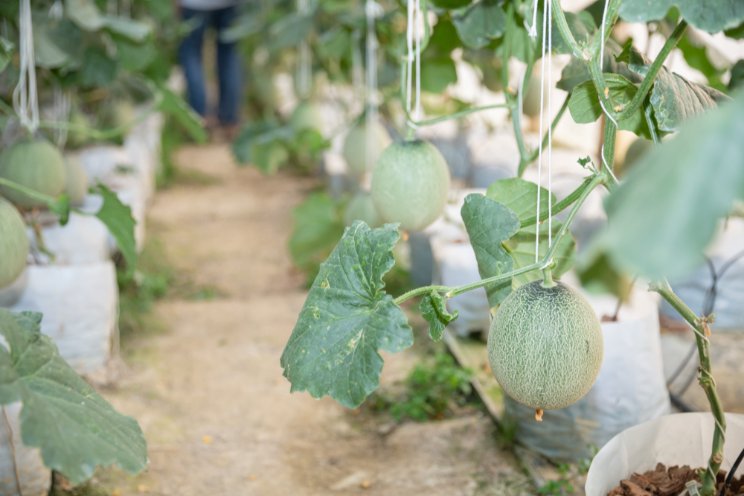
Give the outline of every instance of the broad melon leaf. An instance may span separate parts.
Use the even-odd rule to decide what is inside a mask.
[[[257,137],[279,127],[275,123],[266,121],[250,122],[242,128],[238,136],[232,143],[232,149],[233,153],[240,165],[251,163],[251,150],[253,142]]]
[[[660,130],[671,132],[676,131],[685,120],[717,106],[717,102],[729,99],[726,95],[710,87],[691,82],[663,67],[655,80],[650,98],[650,102],[654,110],[654,115],[657,126]]]
[[[433,93],[441,93],[445,91],[448,86],[457,82],[457,75],[455,63],[449,56],[443,57],[428,58],[422,63],[421,72],[421,90]]]
[[[444,297],[436,291],[432,291],[429,295],[424,296],[421,300],[419,307],[420,312],[429,325],[429,336],[434,341],[439,341],[443,338],[444,331],[447,325],[458,317],[459,312],[455,310],[452,314],[447,310]]]
[[[287,15],[277,22],[271,28],[270,35],[267,39],[269,50],[273,51],[277,51],[297,45],[308,37],[312,31],[313,27],[313,15],[296,13]]]
[[[520,178],[506,178],[508,179],[497,180],[488,187],[486,194],[487,197],[502,204],[514,212],[522,224],[528,218],[535,217],[536,213],[537,194],[538,188],[537,184]],[[547,211],[549,195],[545,189],[541,187],[540,212]]]
[[[104,16],[104,28],[111,32],[126,38],[134,42],[142,42],[151,34],[151,27],[146,23],[123,17],[109,16]]]
[[[461,40],[466,47],[473,48],[482,48],[486,46],[494,39],[501,37],[504,33],[506,26],[506,15],[499,3],[493,0],[481,0],[459,11],[453,15],[453,22]]]
[[[674,6],[678,7],[683,18],[696,27],[710,33],[715,33],[730,28],[736,27],[744,21],[744,2],[739,0],[622,0],[619,13],[623,19],[632,22],[642,22],[659,20],[665,17],[669,10]]]
[[[703,261],[703,251],[712,238],[720,218],[728,214],[735,200],[744,198],[744,149],[741,142],[744,131],[744,93],[740,91],[733,102],[727,103],[686,123],[673,139],[655,147],[631,169],[622,185],[607,199],[606,206],[610,221],[606,229],[595,242],[594,250],[606,250],[614,264],[622,269],[655,279],[662,277],[676,278],[686,275]]]
[[[96,467],[116,465],[131,473],[138,473],[147,466],[147,447],[142,431],[135,420],[120,414],[73,370],[60,356],[52,340],[40,332],[41,313],[14,313],[0,308],[0,333],[8,347],[0,340],[0,404],[5,405],[20,400],[23,405],[20,418],[22,440],[25,445],[39,448],[46,466],[61,473],[74,484],[79,484],[92,476]]]
[[[102,196],[103,200],[103,204],[99,210],[95,215],[107,228],[116,241],[118,247],[126,262],[127,271],[130,272],[135,269],[137,261],[137,256],[135,236],[135,226],[136,222],[132,215],[130,207],[122,203],[118,196],[107,187],[100,183],[94,187],[94,191]]]
[[[471,3],[472,0],[431,0],[432,4],[436,7],[447,9],[456,9],[464,7]]]
[[[591,123],[596,121],[603,113],[597,92],[592,81],[587,81],[578,85],[573,89],[569,101],[569,110],[575,122],[580,123]],[[614,102],[619,105],[626,105],[630,102],[637,91],[637,87],[629,80],[621,75],[606,73],[605,78],[610,95]],[[625,119],[618,122],[620,129],[631,131],[640,136],[651,137],[641,108],[637,112]]]
[[[398,352],[412,345],[413,335],[404,313],[384,289],[383,277],[394,265],[392,250],[399,238],[397,227],[390,224],[374,230],[361,221],[356,221],[346,231],[331,255],[321,266],[281,359],[284,375],[292,384],[291,391],[307,391],[316,398],[328,395],[347,407],[358,407],[378,386],[383,360],[378,351]]]
[[[481,194],[470,194],[465,199],[461,214],[463,220],[476,256],[479,272],[482,278],[492,277],[511,271],[513,267],[513,259],[502,243],[508,240],[519,230],[520,224],[516,214],[509,208]],[[490,306],[498,305],[511,291],[511,281],[506,281],[486,286],[486,290]]]
[[[60,67],[68,63],[71,58],[69,53],[57,42],[57,38],[55,30],[56,24],[47,17],[42,15],[35,15],[33,19],[33,34],[35,62],[37,66],[50,69]]]
[[[97,6],[94,0],[65,0],[65,11],[66,17],[73,21],[77,26],[86,31],[96,31],[100,29],[105,25],[106,21]]]
[[[203,119],[178,95],[164,85],[159,85],[156,90],[159,98],[158,110],[173,117],[188,133],[197,143],[206,143],[208,136],[203,124]]]

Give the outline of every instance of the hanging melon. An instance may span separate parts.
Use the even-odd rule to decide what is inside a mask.
[[[492,372],[506,393],[518,402],[538,410],[563,408],[577,401],[587,393],[596,379],[603,358],[603,343],[600,325],[595,313],[585,298],[576,291],[561,283],[546,287],[542,281],[536,281],[520,287],[505,299],[499,308],[491,325],[488,340],[488,355]]]
[[[347,226],[351,225],[356,220],[361,220],[371,227],[379,227],[382,223],[380,216],[376,209],[371,196],[367,191],[359,191],[350,201],[346,208],[344,219]]]
[[[391,141],[389,134],[383,125],[376,119],[368,123],[366,119],[363,119],[352,127],[346,137],[343,145],[342,154],[349,168],[349,170],[354,176],[359,177],[369,170],[371,171],[372,167],[377,161],[384,150],[390,145]],[[367,149],[367,143],[368,137],[370,146]]]
[[[323,122],[319,107],[314,102],[305,100],[299,103],[295,108],[290,118],[290,124],[297,130],[312,129],[317,131],[322,134]]]
[[[372,176],[371,192],[375,207],[384,221],[399,223],[404,230],[420,230],[426,227],[441,215],[446,204],[450,182],[449,169],[440,152],[430,143],[419,140],[412,140],[393,144],[386,148],[375,165]]]
[[[24,222],[16,208],[8,201],[0,197],[0,288],[8,286],[15,281],[25,268],[29,250],[29,243]]]
[[[66,171],[64,158],[57,148],[48,141],[41,139],[29,139],[16,142],[0,154],[0,177],[4,178],[36,191],[55,198],[64,191],[66,180]],[[0,193],[18,206],[26,208],[41,207],[45,204],[8,187],[0,187]]]
[[[79,206],[83,204],[89,187],[89,183],[87,174],[77,158],[69,157],[65,157],[66,181],[65,191],[69,198],[71,206]]]

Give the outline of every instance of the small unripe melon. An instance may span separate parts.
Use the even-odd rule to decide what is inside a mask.
[[[348,204],[344,216],[345,224],[350,225],[356,220],[361,220],[371,227],[377,227],[382,224],[382,220],[374,205],[371,195],[365,191],[360,191],[354,196]]]
[[[91,121],[86,114],[76,110],[72,112],[69,119],[71,126],[67,134],[67,139],[66,146],[70,148],[78,148],[90,141],[90,136],[87,130],[93,127]]]
[[[368,122],[365,119],[360,122],[351,128],[345,139],[343,146],[342,153],[351,173],[358,177],[363,175],[366,171],[371,170],[384,150],[390,145],[391,141],[389,133],[379,121],[375,120]],[[369,140],[369,149],[367,146]]]
[[[559,409],[576,402],[586,394],[595,382],[603,357],[603,342],[600,325],[595,313],[585,298],[576,291],[560,282],[546,288],[541,281],[536,281],[522,286],[509,295],[500,306],[491,325],[488,340],[488,357],[493,374],[506,393],[515,400],[527,406],[537,409]]]
[[[541,95],[541,78],[539,74],[533,74],[530,78],[524,90],[522,107],[523,113],[529,117],[539,117],[542,107],[547,104],[549,87],[545,86],[545,93]]]
[[[301,101],[295,108],[290,118],[291,125],[297,130],[312,129],[317,131],[322,134],[323,124],[322,115],[318,106],[314,103],[310,101]]]
[[[0,154],[0,177],[4,178],[36,191],[55,198],[65,190],[66,170],[64,157],[56,147],[46,140],[40,139],[30,139],[16,142]],[[31,208],[44,206],[44,204],[24,194],[7,187],[0,187],[0,193],[12,202],[21,207]]]
[[[406,230],[420,230],[426,227],[441,215],[446,204],[450,182],[449,168],[440,152],[430,143],[419,140],[394,143],[385,149],[375,165],[372,176],[371,193],[375,206],[384,222],[398,223]]]
[[[87,174],[77,158],[71,157],[65,157],[66,181],[65,191],[69,198],[71,206],[79,206],[83,204],[89,188],[89,183]]]
[[[8,286],[16,280],[25,268],[29,250],[29,243],[24,222],[16,208],[8,201],[0,197],[0,288]]]

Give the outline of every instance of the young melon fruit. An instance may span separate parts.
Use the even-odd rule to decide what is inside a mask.
[[[345,225],[350,225],[356,220],[361,220],[371,227],[377,227],[381,225],[382,221],[379,214],[376,209],[371,196],[367,191],[359,191],[351,200],[348,204],[344,216]]]
[[[321,130],[323,129],[323,119],[319,107],[314,103],[310,101],[301,101],[295,108],[290,118],[290,124],[297,130],[312,129],[317,131],[322,134]]]
[[[377,161],[382,153],[391,144],[391,139],[388,132],[382,124],[375,119],[368,124],[366,119],[362,119],[359,123],[352,127],[346,137],[343,145],[342,154],[352,174],[357,177],[363,176],[365,172],[372,169],[372,167]],[[367,149],[367,142],[368,138],[370,146]]]
[[[440,152],[430,143],[418,140],[394,143],[386,148],[376,163],[372,176],[371,193],[375,207],[384,221],[400,223],[401,227],[408,230],[421,230],[433,222],[442,212],[446,204],[450,182],[449,169]]]
[[[529,117],[534,118],[540,115],[541,108],[547,104],[548,95],[547,92],[551,90],[546,83],[545,92],[541,97],[541,79],[539,74],[533,74],[530,78],[524,90],[522,107],[523,113]]]
[[[520,287],[507,297],[500,306],[492,322],[488,338],[488,355],[492,372],[506,393],[518,402],[536,409],[554,409],[563,408],[577,401],[585,395],[593,385],[599,371],[603,355],[603,343],[600,325],[595,313],[584,297],[574,290],[560,282],[546,288],[541,280]]]
[[[17,142],[6,149],[0,155],[0,177],[4,178],[36,191],[55,198],[64,191],[66,180],[66,170],[64,157],[56,147],[44,139],[30,139]],[[20,207],[31,208],[44,206],[44,204],[24,194],[7,187],[0,187],[0,191],[6,198]]]
[[[24,222],[16,208],[0,196],[0,288],[8,286],[16,280],[26,267],[26,261],[29,251],[29,243]]]
[[[83,204],[89,187],[89,183],[87,173],[80,163],[78,159],[71,157],[65,157],[66,181],[65,191],[69,198],[71,205],[75,206],[79,206]]]

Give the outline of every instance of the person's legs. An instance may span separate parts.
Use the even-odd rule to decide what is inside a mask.
[[[206,27],[208,13],[188,8],[181,8],[182,18],[193,23],[194,28],[182,42],[179,48],[179,58],[186,81],[188,102],[195,111],[202,116],[206,116],[207,106],[207,101],[202,59],[202,50],[204,34]]]
[[[236,43],[232,42],[224,42],[221,38],[222,33],[232,24],[237,12],[236,6],[215,10],[213,16],[214,26],[216,31],[217,53],[217,64],[219,88],[218,118],[221,124],[227,127],[233,127],[237,125],[240,111],[241,81],[241,71],[239,55]]]

